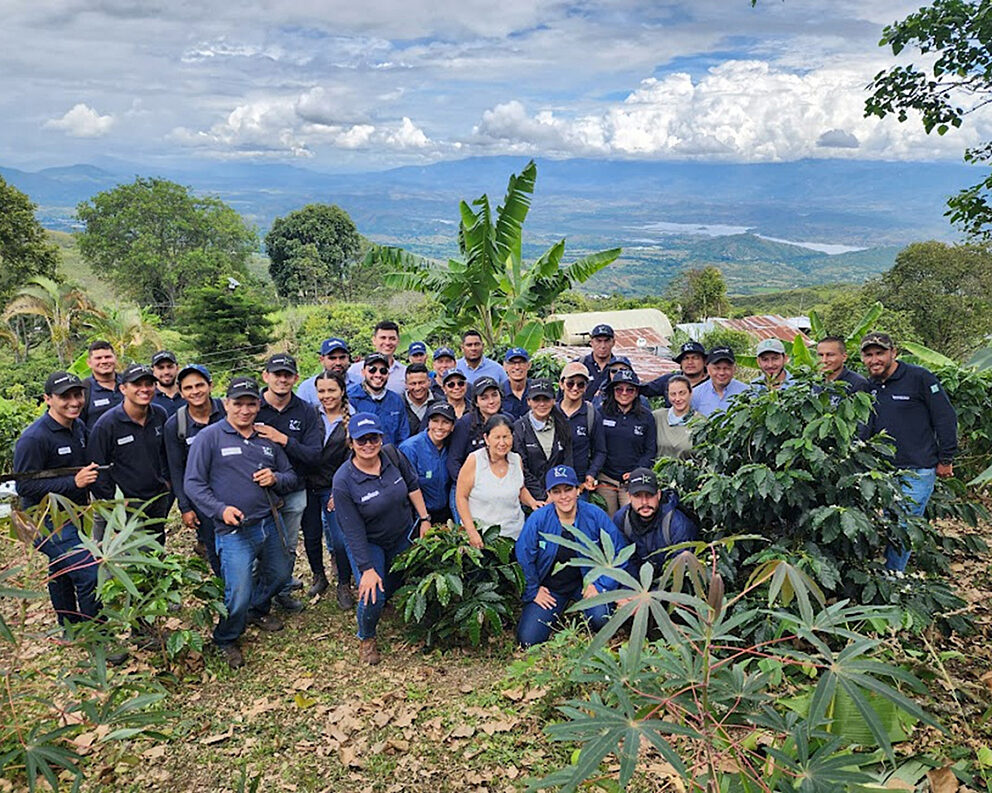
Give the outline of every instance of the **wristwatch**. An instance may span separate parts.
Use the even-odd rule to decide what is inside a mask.
[[[419,518],[419,522],[431,522],[431,517],[428,513],[428,515],[420,517]]]

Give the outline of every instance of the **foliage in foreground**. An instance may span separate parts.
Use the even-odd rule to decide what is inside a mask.
[[[407,624],[411,637],[430,646],[448,646],[469,643],[474,646],[501,632],[518,604],[523,588],[523,573],[513,558],[514,544],[511,539],[499,536],[499,526],[493,526],[481,531],[485,547],[477,549],[468,544],[466,532],[453,528],[436,528],[425,537],[416,539],[411,547],[396,559],[392,569],[405,571],[406,583],[397,593],[397,607]]]

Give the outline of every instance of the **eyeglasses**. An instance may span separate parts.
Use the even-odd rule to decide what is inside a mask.
[[[382,374],[388,374],[390,370],[386,367],[381,366],[377,367],[375,366],[367,367],[367,371],[371,373]]]
[[[563,381],[564,387],[570,389],[579,388],[586,389],[588,381],[582,378],[571,378]]]
[[[618,385],[614,386],[614,393],[636,393],[638,389],[634,386],[628,385]]]
[[[444,387],[449,388],[460,388],[466,386],[466,380],[449,380],[448,382],[444,383]]]
[[[372,434],[354,439],[354,443],[359,446],[366,446],[375,445],[381,442],[381,436]]]

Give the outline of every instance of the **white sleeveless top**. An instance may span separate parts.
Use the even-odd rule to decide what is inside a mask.
[[[469,495],[469,510],[477,529],[499,524],[501,536],[517,539],[524,525],[524,517],[519,497],[520,491],[524,484],[524,477],[520,455],[512,451],[508,453],[508,473],[501,479],[492,472],[487,448],[484,447],[473,452],[476,467],[474,484]]]

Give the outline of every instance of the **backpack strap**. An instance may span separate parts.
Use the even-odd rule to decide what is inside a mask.
[[[184,404],[178,408],[176,415],[177,419],[177,434],[180,442],[185,442],[188,435],[188,405]]]
[[[590,444],[593,432],[595,408],[589,400],[584,401],[587,412],[586,422],[587,428],[587,436],[590,440]]]
[[[628,505],[628,508],[624,515],[624,518],[622,522],[621,529],[624,535],[628,540],[632,541],[635,539],[630,517],[630,509]]]
[[[402,473],[403,469],[399,457],[399,453],[395,446],[391,444],[384,444],[382,448],[382,452],[393,465],[397,467]]]

